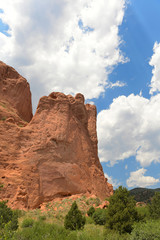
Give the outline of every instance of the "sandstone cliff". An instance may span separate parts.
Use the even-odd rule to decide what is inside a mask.
[[[16,71],[11,67],[7,65],[0,61],[0,101],[6,102],[3,104],[10,104],[14,109],[17,115],[24,120],[28,122],[32,119],[32,110],[31,97],[30,88],[28,82]]]
[[[92,105],[84,104],[84,98],[82,94],[77,94],[74,98],[70,95],[67,96],[62,93],[51,93],[48,97],[44,96],[40,100],[35,114],[32,119],[31,93],[27,81],[12,68],[0,62],[0,181],[4,184],[4,188],[0,193],[0,199],[9,200],[10,207],[19,208],[36,208],[42,203],[52,200],[57,197],[63,197],[81,193],[90,195],[94,194],[102,199],[112,194],[113,190],[112,186],[106,181],[97,153],[96,113],[96,107]]]

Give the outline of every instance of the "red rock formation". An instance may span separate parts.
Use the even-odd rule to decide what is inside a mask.
[[[28,122],[32,119],[32,110],[31,95],[30,88],[28,82],[11,67],[7,65],[0,61],[0,100],[2,100],[6,102],[12,106],[15,110],[18,116],[24,120]]]
[[[30,122],[27,124],[20,125],[21,118],[30,120],[32,114],[28,115],[26,109],[20,108],[19,101],[21,101],[21,106],[23,106],[22,100],[19,92],[18,99],[13,91],[9,94],[10,84],[14,78],[14,84],[17,85],[16,78],[19,83],[18,72],[1,63],[0,68],[0,72],[6,72],[1,75],[0,84],[7,81],[7,90],[0,93],[1,99],[10,105],[14,111],[9,111],[2,105],[0,109],[0,114],[3,107],[3,114],[7,117],[0,121],[0,177],[1,181],[4,185],[3,189],[0,193],[1,198],[9,201],[10,206],[17,208],[37,208],[41,203],[46,202],[58,197],[63,197],[78,194],[84,194],[88,195],[93,194],[103,199],[111,194],[111,187],[106,182],[102,168],[98,158],[97,151],[96,116],[96,107],[92,105],[84,105],[84,96],[78,93],[74,98],[70,95],[67,96],[62,93],[52,93],[47,97],[42,97],[39,102],[36,113]],[[29,86],[21,76],[21,84],[26,89],[20,88],[28,97],[28,92]],[[2,77],[7,75],[11,77],[5,77],[4,81]],[[27,105],[31,109],[30,105],[31,99]],[[6,92],[9,96],[3,93]]]

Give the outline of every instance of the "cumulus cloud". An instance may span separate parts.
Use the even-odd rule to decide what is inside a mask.
[[[112,185],[114,188],[115,189],[121,185],[121,183],[116,179],[112,179],[114,178],[110,176],[106,173],[104,174],[106,178],[107,178],[109,183],[112,184]]]
[[[159,109],[160,103],[160,94],[153,96],[149,99],[143,97],[138,95],[131,94],[127,97],[125,96],[121,96],[113,100],[113,103],[111,104],[109,109],[101,111],[98,115],[98,126],[99,152],[100,160],[104,162],[110,162],[111,167],[112,166],[119,161],[126,159],[134,155],[136,159],[140,163],[142,167],[149,166],[153,162],[160,162],[160,113]]]
[[[152,67],[153,65],[153,69],[152,71],[153,75],[151,81],[150,88],[151,86],[150,93],[151,94],[153,94],[155,92],[159,92],[160,90],[160,42],[159,44],[156,42],[153,49],[154,53],[149,63]]]
[[[48,93],[52,91],[62,91],[66,93],[72,93],[81,92],[85,95],[87,99],[96,98],[103,92],[108,85],[108,76],[116,64],[126,62],[120,50],[121,39],[118,34],[118,28],[121,24],[123,19],[125,8],[125,0],[79,0],[75,1],[71,0],[47,0],[43,1],[35,0],[1,0],[0,7],[3,11],[0,16],[4,23],[8,24],[10,37],[8,37],[0,33],[0,52],[1,60],[13,66],[23,75],[28,79],[31,84],[33,94],[41,95],[42,93]],[[116,86],[123,86],[119,81]]]
[[[129,179],[127,179],[127,183],[128,187],[147,187],[152,186],[158,183],[159,181],[159,179],[155,179],[154,177],[148,176],[144,176],[144,174],[145,174],[147,170],[143,168],[140,169],[134,172],[131,172],[130,175]]]

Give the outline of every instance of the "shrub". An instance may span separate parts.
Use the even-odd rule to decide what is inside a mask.
[[[87,217],[86,220],[86,224],[95,224],[95,223],[92,217]]]
[[[4,240],[12,239],[12,237],[14,233],[15,229],[16,231],[18,227],[18,214],[14,211],[13,211],[7,206],[5,201],[1,201],[3,202],[0,202],[0,239],[6,239]]]
[[[0,203],[0,228],[3,228],[5,224],[12,220],[12,217],[13,213],[11,209],[5,204],[8,202],[2,201]]]
[[[99,206],[100,204],[101,203],[99,198],[96,198],[95,201],[96,206]]]
[[[148,220],[145,224],[144,222],[136,224],[133,229],[131,233],[131,237],[130,240],[156,240],[160,239],[160,221],[154,220]]]
[[[50,240],[54,239],[57,240],[70,240],[73,238],[71,237],[70,239],[70,231],[69,231],[63,228],[65,227],[54,225],[55,224],[46,223],[42,221],[35,221],[32,227],[28,227],[20,229],[17,231],[16,231],[14,235],[10,240],[45,240],[43,239]],[[74,238],[72,239],[74,240]]]
[[[148,205],[150,216],[155,219],[156,219],[160,218],[160,192],[155,192],[155,194],[152,199],[151,204],[149,204],[149,207]]]
[[[140,220],[144,220],[142,221],[149,219],[149,210],[147,206],[141,206],[143,207],[138,207],[136,208],[140,218],[142,219]]]
[[[42,215],[43,216],[39,216],[39,220],[45,221],[46,220],[46,216]]]
[[[95,209],[92,205],[92,208],[91,206],[87,212],[88,216],[92,217],[93,213],[94,215]]]
[[[34,223],[34,220],[31,218],[27,218],[23,220],[21,227],[23,228],[32,227]]]
[[[18,218],[25,216],[26,212],[23,210],[17,209],[13,211],[17,214]]]
[[[106,221],[106,215],[107,217],[106,213],[106,209],[103,209],[97,208],[92,217],[95,223],[95,224],[104,225],[105,225]]]
[[[0,229],[4,228],[6,224],[10,222],[10,229],[12,230],[16,230],[18,227],[18,214],[17,216],[16,212],[12,211],[13,210],[6,205],[7,202],[3,201],[1,201],[0,204]]]
[[[119,232],[121,234],[126,232],[130,233],[132,231],[132,227],[135,221],[139,220],[138,211],[137,213],[136,207],[136,203],[133,198],[133,197],[129,195],[129,191],[121,186],[120,186],[110,198],[110,203],[107,210],[107,215],[106,228],[112,229]]]
[[[71,207],[71,208],[65,218],[64,225],[66,229],[74,230],[83,229],[85,224],[86,219],[84,218],[86,217],[83,217],[81,212],[78,208],[76,201],[74,201]]]
[[[10,222],[10,229],[14,231],[18,229],[18,215],[16,211],[13,211],[12,220]]]
[[[119,232],[113,230],[107,229],[105,229],[104,234],[104,240],[129,240],[130,238],[130,234],[127,233],[123,234],[119,234]]]

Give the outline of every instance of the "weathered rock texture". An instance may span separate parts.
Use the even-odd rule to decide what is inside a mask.
[[[14,109],[17,115],[24,120],[28,122],[32,119],[32,112],[31,95],[30,88],[28,83],[26,79],[25,79],[16,71],[11,67],[7,65],[0,61],[0,101],[4,101],[11,105]]]
[[[94,194],[102,199],[112,194],[113,190],[112,186],[106,181],[97,153],[96,115],[96,107],[92,105],[84,104],[84,98],[82,94],[77,94],[74,98],[70,95],[67,96],[62,93],[52,93],[47,97],[42,97],[39,102],[36,113],[32,119],[31,102],[29,84],[14,69],[7,66],[3,63],[0,63],[0,157],[0,176],[1,182],[5,185],[0,194],[1,199],[9,200],[10,207],[19,208],[34,208],[39,207],[41,203],[52,200],[57,197],[63,197],[82,193],[87,195]],[[24,121],[32,120],[28,124]]]

